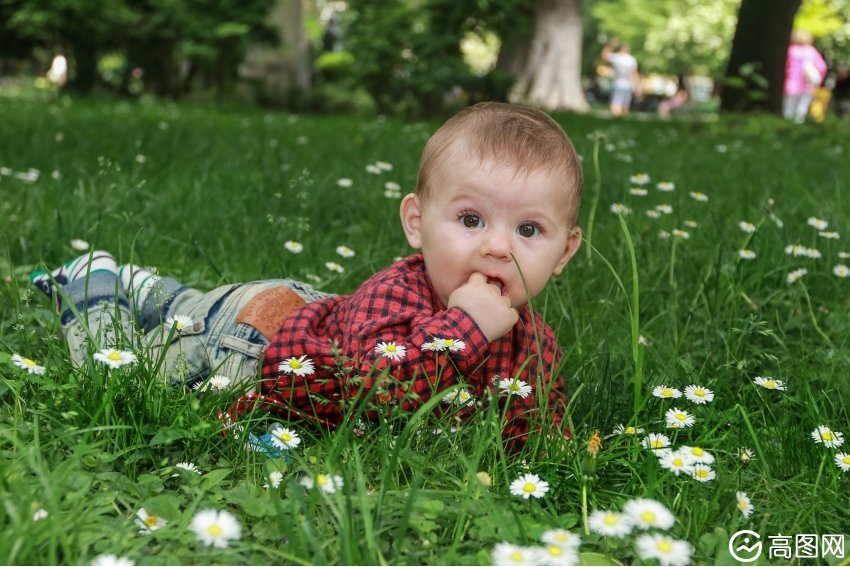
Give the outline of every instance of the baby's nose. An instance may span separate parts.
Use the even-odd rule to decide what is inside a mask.
[[[509,237],[500,231],[490,231],[484,238],[482,242],[481,251],[483,256],[488,256],[500,258],[509,258],[511,250]]]

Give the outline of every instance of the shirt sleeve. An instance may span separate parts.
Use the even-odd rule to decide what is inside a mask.
[[[353,306],[348,345],[346,355],[351,359],[356,375],[350,378],[348,395],[352,396],[362,389],[365,394],[375,388],[378,402],[396,401],[405,409],[413,409],[438,392],[458,383],[461,377],[470,377],[486,355],[489,343],[481,330],[472,318],[460,308],[451,308],[435,311],[426,290],[385,282],[373,286],[360,296]],[[435,340],[451,340],[450,347],[437,342],[444,350],[434,350]]]

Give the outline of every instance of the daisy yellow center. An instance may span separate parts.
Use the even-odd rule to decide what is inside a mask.
[[[292,436],[291,434],[287,433],[282,433],[280,436],[283,441],[291,441],[293,437]]]
[[[636,428],[631,426],[628,426],[624,431],[624,433],[628,435],[632,435],[636,434]]]
[[[559,546],[550,546],[548,549],[549,554],[553,556],[558,556],[562,555],[563,551]]]
[[[740,454],[740,459],[744,461],[748,461],[751,457],[749,453],[745,451]]]
[[[465,401],[469,399],[470,398],[470,394],[466,392],[462,392],[459,394],[459,398],[463,401]]]
[[[842,458],[842,462],[847,465],[850,465],[850,455],[846,455]]]
[[[452,347],[455,345],[455,341],[453,340],[447,340],[446,339],[445,344],[448,347]]]
[[[113,361],[120,361],[121,357],[120,353],[113,351],[114,352],[110,352],[107,358]]]
[[[27,358],[23,358],[23,361],[24,365],[29,366],[36,366],[37,364],[34,360]]]
[[[694,391],[694,395],[698,397],[704,397],[705,395],[705,391],[702,389],[697,389]]]
[[[608,525],[616,525],[618,521],[616,516],[612,514],[607,514],[604,519],[604,523]]]
[[[511,553],[510,558],[514,561],[519,562],[523,560],[524,558],[521,552],[517,551],[515,551]]]
[[[396,352],[397,349],[395,345],[390,344],[385,347],[387,352]]]
[[[685,466],[684,465],[684,463],[682,459],[677,457],[678,458],[674,458],[672,462],[674,466],[679,467]]]
[[[518,383],[514,382],[511,382],[509,386],[509,390],[512,391],[519,391],[520,388]]]
[[[662,552],[663,553],[668,553],[672,551],[672,545],[667,541],[660,541],[657,545],[658,550]]]
[[[694,447],[692,450],[692,454],[696,456],[703,456],[704,452],[704,450],[702,448],[698,447]]]
[[[532,493],[536,490],[536,486],[535,484],[531,482],[526,482],[523,487],[523,491],[527,493]]]
[[[669,388],[664,388],[661,393],[663,397],[671,397],[673,394],[672,390]]]
[[[641,518],[646,522],[651,524],[655,523],[656,519],[656,515],[652,512],[650,511],[646,511],[641,514]]]
[[[568,539],[567,535],[562,533],[558,533],[555,537],[556,540],[560,542],[566,542]],[[847,460],[850,460],[850,457],[848,457]]]
[[[158,518],[154,515],[148,515],[144,522],[147,526],[151,527],[155,526],[158,522]]]
[[[683,421],[687,419],[687,415],[683,413],[677,413],[676,415],[675,413],[675,418],[680,421]]]
[[[831,441],[835,438],[834,437],[831,431],[825,431],[821,433],[821,438],[825,441]]]
[[[769,389],[774,389],[776,386],[776,382],[772,380],[769,380],[764,383],[764,386]]]
[[[663,448],[664,446],[663,442],[659,440],[652,440],[651,443],[652,448],[656,449]]]
[[[738,505],[739,509],[744,510],[745,510],[747,506],[747,502],[744,500],[742,499],[738,501]]]
[[[328,483],[328,479],[326,475],[320,474],[316,477],[316,482],[319,486],[323,486],[327,484]]]
[[[706,478],[708,475],[708,471],[704,469],[697,469],[695,472],[696,476],[700,478]]]
[[[302,366],[301,362],[296,359],[292,359],[289,364],[290,368],[294,370],[300,369]]]
[[[211,524],[207,529],[208,533],[213,537],[217,537],[221,536],[222,532],[222,528],[217,524]]]

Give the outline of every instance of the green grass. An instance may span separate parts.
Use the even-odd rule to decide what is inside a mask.
[[[623,540],[584,534],[583,513],[620,507],[631,497],[649,497],[663,502],[677,517],[671,535],[692,543],[694,563],[729,562],[728,535],[746,527],[762,534],[846,534],[848,477],[833,462],[835,451],[813,443],[809,433],[822,423],[850,435],[848,360],[850,281],[832,275],[850,232],[848,144],[839,124],[794,126],[772,118],[731,118],[704,122],[610,121],[587,116],[557,115],[584,158],[586,179],[582,223],[593,238],[535,303],[557,334],[565,356],[573,442],[566,445],[534,436],[520,454],[506,453],[498,437],[498,416],[488,410],[455,433],[434,436],[431,429],[451,427],[425,410],[410,416],[391,411],[360,438],[347,428],[330,433],[292,422],[304,441],[288,463],[259,457],[220,433],[216,414],[236,398],[236,392],[200,398],[153,380],[149,361],[110,373],[95,362],[73,369],[50,304],[25,281],[31,268],[57,265],[75,254],[68,242],[77,237],[206,290],[225,282],[281,277],[310,280],[323,290],[346,293],[397,257],[409,253],[398,220],[398,201],[382,196],[386,180],[413,187],[420,150],[437,124],[290,115],[254,109],[0,98],[0,165],[18,173],[33,167],[42,173],[35,183],[0,175],[0,560],[12,564],[84,564],[103,552],[126,556],[140,564],[460,564],[489,563],[492,546],[501,541],[533,546],[542,531],[559,526],[582,534],[584,559],[638,563],[632,536]],[[664,412],[675,405],[696,415],[695,427],[670,433],[675,445],[700,445],[715,454],[716,480],[704,484],[663,470],[633,437],[610,435],[618,423],[665,433]],[[229,509],[242,525],[242,537],[225,550],[204,547],[187,528],[195,512],[204,508]],[[715,391],[715,400],[706,406],[651,397],[659,383],[680,388],[696,383]],[[509,495],[508,484],[527,469],[550,483],[546,497],[528,502]],[[343,475],[345,489],[327,496],[303,489],[297,480],[311,470]],[[153,535],[140,536],[132,518],[141,506],[169,521]],[[28,376],[6,361],[12,352],[27,356],[48,367],[43,377]],[[842,238],[828,241],[805,222],[810,215],[824,219]],[[629,175],[650,173],[647,197],[629,195]],[[819,249],[822,259],[794,258],[783,250],[793,242]],[[747,521],[735,507],[735,491],[748,492],[756,509]],[[771,392],[752,384],[759,374],[785,381],[787,391]],[[594,429],[605,437],[598,458],[589,458],[584,448]],[[378,160],[393,163],[393,171],[373,176],[364,167]],[[262,488],[272,470],[285,474],[279,490]],[[666,202],[674,211],[652,220],[644,211]],[[179,461],[194,461],[204,475],[174,471]],[[609,208],[615,202],[631,208],[622,225]],[[802,266],[809,271],[798,283],[786,284],[787,273]],[[659,231],[687,230],[691,238],[660,238]],[[757,458],[743,464],[736,451],[751,446]],[[304,243],[301,255],[284,250],[288,239]],[[333,250],[347,244],[357,255],[343,260]],[[744,246],[758,253],[752,262],[737,258]],[[737,228],[742,219],[759,226],[753,235]],[[328,260],[346,267],[340,276],[323,267]],[[675,181],[675,192],[656,190],[659,181]],[[49,516],[34,523],[31,515],[41,507]],[[708,194],[709,202],[694,201],[691,191]],[[479,471],[491,475],[489,488],[477,479]],[[347,190],[335,182],[344,176],[354,182]],[[598,141],[598,173],[592,158]],[[268,421],[255,415],[258,430]]]

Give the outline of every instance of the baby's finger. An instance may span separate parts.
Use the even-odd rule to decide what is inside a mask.
[[[467,283],[472,283],[470,284],[479,283],[487,283],[487,276],[479,272],[473,272],[468,279]]]

